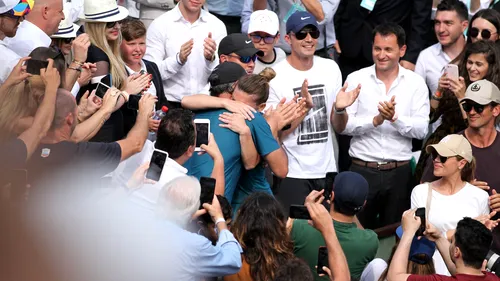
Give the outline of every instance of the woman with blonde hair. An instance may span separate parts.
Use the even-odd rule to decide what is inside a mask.
[[[125,68],[125,64],[120,53],[120,47],[122,39],[119,22],[128,16],[128,12],[125,8],[118,6],[115,0],[86,0],[84,3],[84,14],[81,20],[85,22],[84,28],[90,39],[91,45],[88,50],[87,62],[96,63],[97,69],[93,76],[89,85],[81,89],[77,97],[78,102],[85,91],[96,88],[99,82],[115,87],[123,91],[113,113],[93,139],[94,142],[110,142],[119,140],[125,138],[123,113],[119,110],[128,100],[129,94],[140,94],[147,86],[149,82],[149,75],[143,75],[128,78]],[[83,65],[84,62],[79,62]]]

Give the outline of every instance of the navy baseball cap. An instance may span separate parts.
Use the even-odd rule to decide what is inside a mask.
[[[319,27],[315,17],[310,13],[305,11],[297,11],[289,17],[286,23],[286,32],[287,34],[291,32],[297,33],[301,30],[306,26],[311,25],[319,29]]]
[[[368,195],[369,187],[368,183],[364,177],[359,174],[354,172],[347,171],[339,173],[335,178],[334,183],[334,198],[333,202],[336,207],[340,208],[341,211],[346,212],[346,215],[355,214],[359,212],[363,207]]]
[[[213,87],[224,84],[233,83],[239,79],[247,74],[244,68],[238,64],[233,62],[225,62],[218,65],[212,72],[208,79],[211,87]]]
[[[420,239],[414,236],[411,246],[409,256],[409,260],[419,264],[426,264],[431,261],[435,251],[436,247],[435,243],[431,241],[424,237],[420,237]],[[402,226],[399,226],[396,230],[397,237],[398,236],[400,240],[403,234]]]

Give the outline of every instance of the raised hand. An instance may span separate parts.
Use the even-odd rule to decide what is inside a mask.
[[[190,40],[186,42],[182,45],[180,50],[179,53],[179,59],[181,63],[181,64],[185,64],[188,58],[192,51],[194,43],[194,41],[195,40],[191,39]]]
[[[76,38],[75,39],[72,44],[73,54],[73,56],[74,60],[83,63],[87,60],[88,48],[90,47],[91,43],[88,34],[83,33]]]
[[[20,59],[16,65],[12,70],[10,74],[6,80],[4,84],[8,86],[13,85],[19,84],[20,83],[26,79],[32,76],[31,74],[26,72],[26,65],[24,65],[25,62],[31,59],[31,57],[25,57]]]
[[[129,94],[138,94],[142,93],[143,90],[149,86],[150,81],[151,77],[148,73],[146,73],[142,74],[132,75],[127,78],[127,83],[125,91]]]
[[[148,114],[148,117],[151,117],[153,114],[154,107],[157,100],[158,99],[154,96],[150,94],[144,94],[141,98],[139,102],[139,114]]]
[[[253,113],[254,113],[258,112],[254,108],[244,103],[227,99],[225,100],[224,101],[224,108],[229,111],[233,113],[238,113],[244,116],[245,119],[250,120],[254,119],[255,117]]]
[[[109,89],[108,90],[105,94],[102,101],[102,108],[108,112],[108,113],[112,113],[120,95],[120,91],[117,88],[113,87]],[[91,95],[95,95],[95,91],[94,90]]]
[[[495,189],[492,189],[492,194],[489,198],[490,209],[494,211],[500,212],[500,196]]]
[[[48,60],[48,64],[47,68],[44,68],[40,69],[40,75],[46,87],[50,87],[49,86],[58,88],[60,84],[61,78],[57,68],[54,67],[54,60],[52,59],[46,59]]]
[[[303,82],[301,89],[301,99],[304,99],[306,104],[307,109],[310,109],[314,107],[313,101],[311,96],[308,90],[308,81],[306,78]]]
[[[82,72],[81,72],[77,81],[81,87],[87,85],[91,79],[97,68],[95,63],[84,63],[82,67]]]
[[[462,77],[457,78],[459,79],[449,79],[450,90],[454,93],[458,100],[459,100],[465,97],[465,94],[467,87],[465,84],[464,78]]]
[[[207,38],[205,38],[204,43],[204,55],[205,59],[209,61],[213,61],[215,52],[217,48],[217,44],[216,43],[212,38],[212,34],[210,31]]]
[[[379,101],[378,109],[380,114],[384,120],[393,121],[395,118],[395,107],[396,103],[395,100],[395,96],[392,96],[390,101],[380,102]]]
[[[406,232],[410,233],[414,235],[419,228],[421,224],[421,222],[420,217],[416,216],[415,215],[416,209],[411,209],[413,210],[408,210],[403,213],[402,218],[401,224],[402,224],[403,231]]]
[[[348,92],[346,92],[346,91],[348,87],[347,81],[338,93],[336,98],[335,107],[337,111],[341,111],[350,106],[353,104],[359,95],[361,89],[361,85],[360,84],[354,89]]]
[[[209,140],[208,145],[203,144],[199,147],[205,151],[199,152],[199,154],[202,154],[206,152],[212,159],[222,159],[222,155],[216,142],[214,137],[212,133],[210,133],[209,136]]]

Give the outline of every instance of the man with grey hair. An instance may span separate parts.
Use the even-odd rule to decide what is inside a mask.
[[[220,204],[216,195],[213,199],[212,204],[204,203],[202,209],[198,211],[200,204],[200,197],[201,189],[200,184],[196,178],[187,176],[183,176],[175,179],[166,184],[161,190],[157,205],[157,214],[168,221],[170,233],[176,233],[183,237],[184,247],[178,257],[178,261],[179,267],[177,268],[178,280],[191,280],[195,278],[204,278],[224,276],[238,273],[242,265],[241,256],[242,251],[241,247],[227,227]],[[203,236],[192,233],[184,229],[193,217],[197,217],[208,212],[217,229],[218,237],[217,243],[214,247],[211,241]]]

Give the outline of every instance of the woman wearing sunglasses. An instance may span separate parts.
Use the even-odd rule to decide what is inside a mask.
[[[127,79],[127,74],[125,68],[125,64],[121,56],[120,49],[122,38],[119,21],[125,19],[128,15],[128,11],[123,7],[117,5],[116,1],[112,0],[86,0],[84,3],[84,14],[81,20],[85,22],[85,32],[88,34],[91,44],[88,50],[87,62],[96,64],[97,69],[92,78],[90,84],[82,88],[79,92],[77,99],[79,101],[86,91],[92,90],[96,88],[99,82],[107,80],[105,84],[111,83],[107,86],[112,86],[124,91],[119,99],[114,112],[104,124],[101,129],[91,141],[98,142],[111,142],[119,140],[125,137],[123,113],[119,110],[128,98],[128,93],[133,94],[139,93],[150,82],[146,75],[141,76],[137,79],[133,80],[134,77]],[[79,62],[83,65],[84,62]]]
[[[469,23],[467,34],[467,42],[472,43],[482,40],[489,40],[494,42],[499,39],[500,21],[500,13],[495,10],[491,9],[485,9],[477,12],[472,18]]]
[[[474,171],[476,166],[475,159],[472,154],[472,147],[466,138],[461,135],[453,134],[445,137],[438,144],[427,146],[426,151],[432,155],[433,167],[433,172],[435,176],[440,178],[438,180],[421,184],[414,188],[411,195],[411,208],[426,208],[426,220],[437,228],[441,232],[446,232],[455,229],[458,221],[465,217],[470,217],[475,218],[489,214],[488,196],[487,192],[468,183],[474,179]],[[434,257],[437,274],[446,274],[447,270],[445,264],[438,252]]]
[[[465,96],[466,88],[472,83],[479,80],[485,79],[496,84],[500,83],[500,55],[494,43],[483,40],[467,45],[463,54],[463,58],[459,65],[460,78],[449,77],[445,74],[440,78],[438,92],[433,94],[431,102],[431,106],[433,109],[430,122],[437,129],[430,135],[425,144],[426,146],[437,143],[447,135],[457,133],[463,130],[467,127],[467,115],[458,102]],[[432,171],[429,167],[430,158],[428,152],[422,151],[416,170],[416,177],[420,182],[433,179]]]

